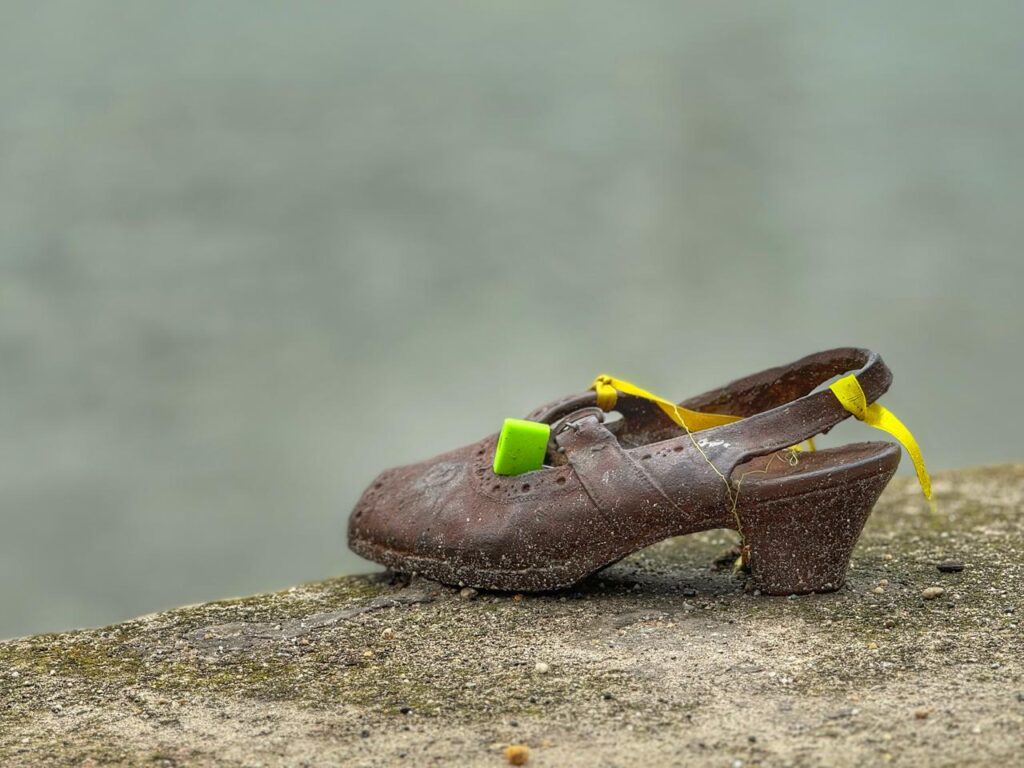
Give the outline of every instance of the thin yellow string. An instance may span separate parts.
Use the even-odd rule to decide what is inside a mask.
[[[741,554],[734,565],[734,570],[741,568],[745,563],[746,556],[745,537],[742,526],[742,522],[738,510],[739,497],[743,482],[749,474],[768,474],[772,465],[783,453],[788,454],[785,459],[790,466],[796,466],[799,462],[800,448],[795,446],[782,452],[777,452],[771,455],[763,468],[743,472],[736,483],[735,494],[732,499],[731,513],[737,523],[737,531],[740,537],[740,544]]]
[[[830,388],[844,408],[858,419],[871,426],[886,432],[894,437],[905,449],[913,462],[922,491],[931,504],[933,511],[935,507],[932,497],[931,483],[920,448],[912,433],[894,414],[879,403],[868,404],[866,396],[855,375],[849,375],[831,384]]]

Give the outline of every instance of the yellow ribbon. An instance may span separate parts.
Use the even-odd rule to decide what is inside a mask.
[[[884,431],[893,436],[905,449],[913,462],[924,496],[930,501],[932,500],[931,482],[918,444],[912,433],[893,413],[877,402],[868,405],[865,393],[855,375],[849,375],[831,384],[830,388],[844,408],[861,421],[871,426]]]
[[[866,396],[855,375],[849,375],[831,384],[830,388],[844,408],[861,421],[893,436],[905,449],[913,462],[922,491],[928,500],[932,500],[931,482],[918,444],[912,433],[894,414],[879,403],[868,404]],[[685,408],[645,390],[629,382],[604,374],[596,376],[590,388],[596,391],[597,406],[607,413],[615,408],[619,393],[640,397],[656,404],[676,424],[689,432],[695,432],[740,421],[742,417],[696,411]],[[810,452],[816,450],[812,437],[807,441]],[[798,446],[793,446],[793,450],[800,450]]]
[[[596,391],[598,407],[607,412],[615,408],[619,392],[648,400],[658,405],[665,414],[675,423],[687,431],[694,432],[739,421],[741,417],[731,415],[708,413],[690,410],[640,388],[629,382],[603,374],[596,377],[590,388]]]
[[[815,452],[817,449],[813,437],[809,438],[805,441],[807,447],[805,449],[800,446],[802,445],[793,446],[791,449],[800,452],[804,451],[811,452]]]

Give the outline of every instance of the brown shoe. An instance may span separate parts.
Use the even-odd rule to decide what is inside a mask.
[[[688,434],[647,399],[621,394],[614,408],[623,418],[607,424],[592,390],[539,407],[527,418],[552,424],[552,444],[544,468],[516,476],[498,476],[491,470],[497,435],[420,463],[387,470],[368,488],[350,515],[348,544],[357,554],[403,572],[415,572],[444,583],[511,591],[541,591],[569,586],[627,555],[666,538],[716,528],[739,530],[754,586],[769,595],[836,590],[843,584],[851,552],[875,503],[900,461],[899,446],[885,442],[864,442],[812,452],[794,452],[789,448],[828,430],[851,415],[830,390],[813,391],[833,377],[853,370],[870,404],[888,389],[893,376],[876,353],[847,347],[814,354],[789,365],[763,371],[681,403],[687,409],[744,417],[733,423]]]

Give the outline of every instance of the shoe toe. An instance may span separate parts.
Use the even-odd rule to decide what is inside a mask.
[[[458,505],[467,475],[467,464],[458,457],[450,457],[443,460],[422,463],[388,470],[380,474],[364,492],[352,511],[349,521],[349,542],[358,550],[360,545],[408,553],[412,553],[422,548],[425,534],[446,518]]]

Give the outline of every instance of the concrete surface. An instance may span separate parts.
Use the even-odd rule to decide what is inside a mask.
[[[425,581],[388,576],[349,577],[300,586],[283,592],[182,608],[101,629],[31,637],[0,644],[0,761],[5,765],[274,766],[505,765],[508,745],[526,745],[530,766],[721,765],[1012,765],[1019,761],[1024,730],[1024,639],[1020,627],[1024,586],[1024,464],[941,473],[935,480],[940,512],[932,516],[910,479],[898,478],[886,491],[857,550],[848,583],[838,594],[769,599],[745,592],[743,576],[715,563],[732,543],[724,531],[664,542],[597,575],[574,591],[538,596],[468,594]],[[951,559],[965,564],[961,573],[941,573],[936,564]],[[941,586],[942,595],[925,600],[924,591]]]

